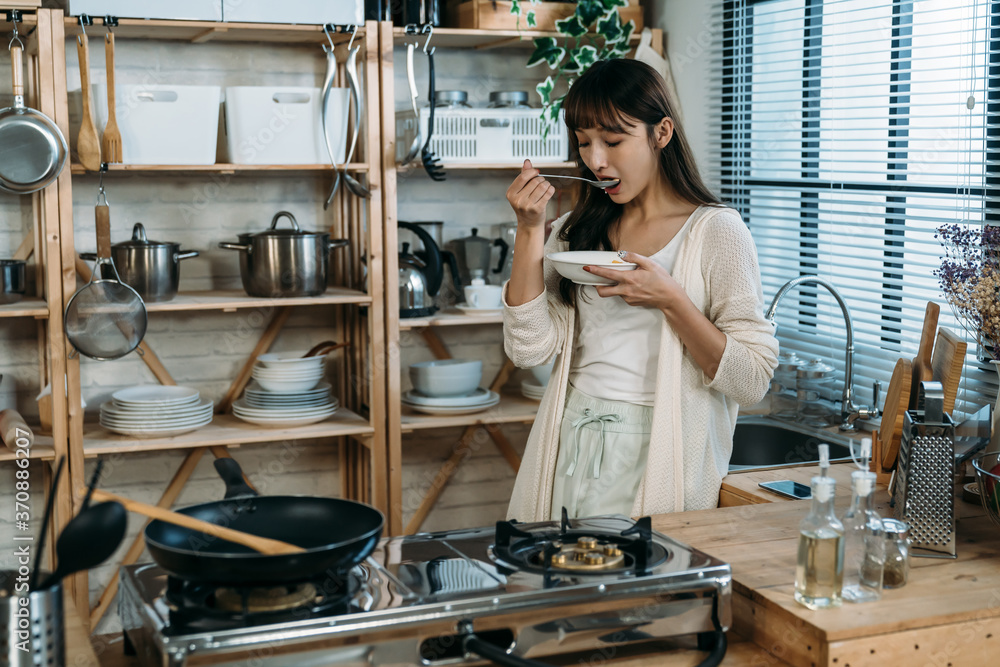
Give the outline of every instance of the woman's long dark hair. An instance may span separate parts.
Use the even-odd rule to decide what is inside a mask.
[[[597,61],[572,85],[563,102],[572,153],[579,156],[579,148],[575,130],[599,128],[618,133],[636,120],[646,126],[649,140],[653,141],[655,126],[666,116],[674,121],[673,137],[660,153],[659,168],[678,196],[696,205],[717,204],[722,203],[703,183],[680,123],[673,111],[662,77],[651,67],[640,61],[628,59]],[[582,183],[576,206],[559,232],[559,240],[568,241],[570,250],[612,250],[609,231],[622,215],[623,206],[614,202],[600,190]],[[575,305],[576,291],[573,282],[564,278],[560,281],[560,295],[565,304]],[[594,179],[595,175],[578,159],[584,177]]]

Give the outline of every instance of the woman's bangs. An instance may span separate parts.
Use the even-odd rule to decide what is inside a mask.
[[[578,90],[567,96],[565,107],[565,118],[567,126],[571,131],[598,128],[615,133],[624,133],[626,127],[635,127],[632,123],[627,122],[626,117],[612,102],[608,96],[600,94],[593,90]]]

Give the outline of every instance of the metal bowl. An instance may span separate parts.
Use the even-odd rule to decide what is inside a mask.
[[[26,262],[22,260],[8,259],[10,260],[0,260],[0,304],[8,304],[15,303],[21,300],[26,291]]]
[[[994,524],[1000,527],[1000,475],[993,471],[1000,462],[1000,452],[982,454],[972,460],[978,482],[981,500]]]

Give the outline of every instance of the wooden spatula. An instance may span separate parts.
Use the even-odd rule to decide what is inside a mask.
[[[922,332],[917,353],[912,362],[908,409],[915,409],[916,405],[919,382],[931,379],[931,366],[932,348],[936,331],[940,308],[938,304],[928,301],[926,308]]]
[[[889,385],[882,414],[879,435],[882,457],[882,469],[888,471],[893,469],[898,455],[902,432],[904,415],[910,398],[911,376],[911,361],[901,357],[896,364]]]
[[[109,163],[119,163],[123,162],[122,137],[116,120],[115,99],[114,56],[114,35],[109,31],[106,36],[105,44],[106,50],[106,62],[108,97],[108,120],[102,138],[102,153],[105,161]]]
[[[931,363],[932,371],[932,379],[941,383],[944,388],[944,411],[949,414],[953,412],[964,364],[967,348],[967,343],[954,333],[946,328],[941,328],[938,332]]]
[[[86,32],[82,35],[77,37],[77,46],[80,72],[82,99],[82,120],[77,142],[78,157],[84,168],[90,171],[99,171],[101,162],[101,143],[91,110],[91,86],[89,74],[90,67],[89,50],[89,42]]]
[[[303,548],[273,539],[257,536],[221,526],[162,508],[129,499],[95,488],[92,493],[92,499],[99,501],[118,501],[129,511],[206,534],[253,549],[265,555],[279,555],[305,552]]]

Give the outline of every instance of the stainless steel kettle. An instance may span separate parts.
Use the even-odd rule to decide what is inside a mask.
[[[441,252],[431,236],[420,226],[409,222],[399,221],[398,226],[412,231],[420,240],[424,247],[422,257],[410,252],[409,243],[403,243],[398,259],[399,269],[399,301],[401,318],[422,317],[432,315],[437,309],[433,300],[441,286],[443,275],[443,265]]]

